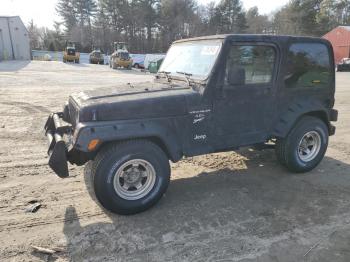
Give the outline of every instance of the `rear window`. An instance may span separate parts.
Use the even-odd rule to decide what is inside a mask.
[[[285,83],[287,88],[302,88],[317,87],[324,88],[329,86],[331,79],[331,67],[329,53],[327,46],[323,44],[319,43],[299,43],[297,44],[292,44],[289,49],[288,53],[287,64],[287,71],[285,77]]]

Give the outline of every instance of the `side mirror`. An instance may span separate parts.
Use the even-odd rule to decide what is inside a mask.
[[[228,72],[228,76],[227,79],[228,83],[231,87],[232,89],[232,86],[240,86],[245,85],[245,69],[240,67],[234,67],[234,66],[230,68]]]

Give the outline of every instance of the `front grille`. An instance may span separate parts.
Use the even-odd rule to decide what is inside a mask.
[[[69,49],[67,50],[68,54],[69,55],[75,55],[75,50],[73,49]]]
[[[68,108],[69,110],[70,119],[70,123],[71,123],[73,127],[75,127],[79,121],[79,110],[75,102],[71,97],[69,100]]]
[[[128,60],[129,58],[129,54],[127,53],[120,53],[120,56],[121,60]]]

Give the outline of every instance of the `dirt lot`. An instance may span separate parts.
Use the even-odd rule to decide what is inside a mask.
[[[188,159],[173,165],[173,174],[170,186],[165,196],[154,208],[141,214],[127,217],[114,215],[102,209],[96,204],[84,179],[88,174],[88,168],[70,166],[71,177],[63,180],[53,175],[47,165],[46,144],[42,128],[49,112],[59,110],[71,92],[103,86],[111,86],[119,82],[134,82],[148,80],[151,76],[135,72],[110,70],[107,66],[87,65],[71,65],[54,62],[0,62],[0,250],[0,261],[245,261],[328,261],[350,261],[350,73],[337,74],[336,108],[340,110],[340,118],[336,136],[332,137],[327,155],[319,167],[308,174],[298,175],[289,173],[277,163],[273,151],[254,152],[246,149],[236,153],[226,153]],[[52,256],[35,253],[31,245],[52,248],[60,247],[61,251]],[[25,213],[24,210],[30,200],[39,200],[43,206],[35,213]]]

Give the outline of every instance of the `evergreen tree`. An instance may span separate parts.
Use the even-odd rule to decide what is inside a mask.
[[[215,17],[215,21],[217,24],[217,33],[244,33],[247,28],[246,20],[241,1],[239,0],[221,0],[216,8]]]
[[[257,7],[251,7],[246,13],[246,19],[248,27],[246,31],[247,33],[256,34],[266,33],[270,33],[271,24],[267,16],[265,15],[260,15]]]
[[[58,0],[58,2],[56,6],[56,12],[60,15],[63,20],[63,23],[66,28],[67,32],[71,31],[77,24],[78,23],[77,12],[75,5],[75,1],[73,0]]]

